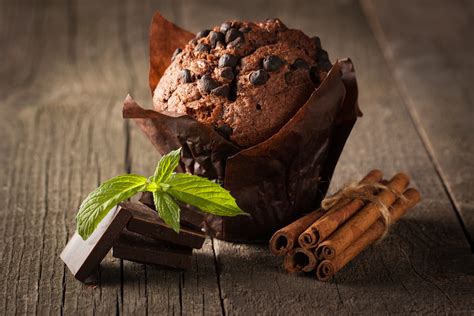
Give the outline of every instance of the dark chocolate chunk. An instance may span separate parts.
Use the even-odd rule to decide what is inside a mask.
[[[222,85],[212,90],[211,93],[212,94],[219,96],[222,96],[227,98],[229,97],[230,89],[228,85]]]
[[[313,42],[314,42],[317,49],[321,49],[322,47],[321,41],[319,37],[317,36],[313,36],[315,37],[312,37]]]
[[[260,85],[265,84],[269,77],[268,73],[264,70],[260,69],[261,70],[254,71],[251,73],[249,78],[251,83],[254,85]]]
[[[198,86],[200,91],[205,93],[209,93],[212,90],[218,87],[220,85],[211,77],[212,76],[207,74],[203,76],[202,76],[200,80],[198,82]]]
[[[237,29],[235,28],[230,28],[226,33],[225,38],[225,42],[228,43],[232,42],[239,37],[242,37],[243,35],[244,34]]]
[[[216,47],[216,46],[218,42],[223,43],[225,42],[225,36],[223,33],[219,32],[217,32],[211,31],[209,35],[210,43],[213,48]]]
[[[225,54],[221,56],[218,62],[218,66],[221,67],[235,67],[237,64],[239,60],[237,56],[231,55],[229,54]]]
[[[179,206],[181,209],[180,218],[180,223],[184,226],[191,229],[193,231],[197,232],[201,232],[202,226],[205,216],[199,209],[189,205],[183,204]],[[150,192],[143,192],[139,200],[139,201],[147,206],[151,209],[156,213],[156,211],[153,198],[153,194]]]
[[[196,35],[196,39],[198,39],[206,37],[210,32],[210,30],[206,30],[208,29],[204,30],[203,30],[197,33]]]
[[[220,28],[220,32],[225,33],[230,29],[232,25],[231,26],[231,22],[225,22],[221,24]]]
[[[309,69],[309,67],[308,63],[304,60],[300,58],[298,58],[293,62],[292,67],[294,69]]]
[[[270,56],[265,57],[263,61],[263,68],[267,71],[278,71],[283,64],[283,62],[279,57],[274,55],[270,55]]]
[[[191,83],[193,81],[191,71],[187,69],[182,69],[180,73],[180,81],[183,83]]]
[[[209,53],[211,48],[209,45],[201,43],[200,43],[195,47],[194,51],[197,52],[202,52]]]
[[[155,211],[156,211],[153,198],[153,194],[150,192],[142,192],[140,197],[138,201],[144,204],[149,207]]]
[[[225,124],[223,124],[217,128],[218,133],[220,134],[227,139],[232,135],[233,131],[233,130],[229,125]]]
[[[309,71],[310,77],[313,83],[317,85],[319,85],[321,83],[319,74],[316,67],[312,66]]]
[[[124,230],[117,241],[113,244],[113,255],[114,257],[146,264],[154,264],[181,269],[187,269],[191,267],[192,263],[192,248],[175,245],[159,240],[148,238],[139,234]]]
[[[172,56],[171,61],[175,61],[174,60],[177,56],[179,54],[183,51],[181,50],[183,49],[177,48],[174,52]]]
[[[225,67],[221,69],[220,74],[221,77],[228,81],[232,81],[235,77],[235,75],[233,71],[232,67]]]
[[[201,248],[205,238],[204,233],[199,230],[193,230],[189,228],[181,227],[179,234],[177,233],[160,219],[157,212],[144,204],[136,202],[121,202],[121,207],[129,211],[132,217],[126,226],[128,230],[148,237],[165,241],[193,248]]]
[[[122,231],[132,216],[128,211],[119,206],[117,206],[110,211],[101,221],[95,230],[87,240],[83,240],[81,236],[76,232],[69,241],[62,252],[60,257],[68,267],[70,271],[74,274],[75,278],[83,282],[94,272],[120,235]]]

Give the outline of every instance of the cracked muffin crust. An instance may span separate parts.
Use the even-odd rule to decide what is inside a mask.
[[[259,143],[270,137],[284,125],[306,101],[314,90],[325,77],[331,66],[327,53],[322,48],[318,37],[310,38],[299,30],[289,29],[278,19],[270,19],[259,23],[235,21],[226,22],[210,30],[201,31],[182,49],[178,48],[172,58],[172,62],[163,75],[154,92],[154,106],[157,111],[169,111],[188,114],[203,123],[213,126],[220,133],[241,147],[249,147]]]

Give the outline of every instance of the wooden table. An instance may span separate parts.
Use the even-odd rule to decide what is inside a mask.
[[[326,314],[451,313],[472,314],[474,310],[474,257],[471,250],[474,234],[474,159],[473,102],[474,46],[472,39],[474,3],[467,1],[281,1],[162,1],[2,0],[0,6],[0,175],[2,182],[0,193],[0,313],[9,314],[238,314]],[[183,27],[195,32],[231,18],[256,20],[277,16],[290,26],[320,37],[333,58],[350,56],[355,63],[360,87],[360,103],[364,116],[354,128],[334,176],[333,189],[351,179],[359,178],[371,168],[378,167],[388,175],[403,169],[412,176],[414,185],[422,192],[423,201],[396,225],[388,238],[363,253],[328,283],[319,283],[312,278],[285,275],[280,267],[281,259],[272,256],[265,245],[239,245],[208,239],[201,251],[196,252],[192,270],[184,272],[122,261],[108,256],[102,265],[97,286],[85,285],[75,280],[57,256],[74,230],[74,216],[82,199],[101,182],[113,176],[127,172],[150,174],[159,157],[135,125],[121,119],[121,104],[127,93],[131,93],[141,104],[152,106],[147,84],[147,27],[155,9]]]

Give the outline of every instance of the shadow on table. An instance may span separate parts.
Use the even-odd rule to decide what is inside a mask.
[[[468,241],[462,232],[457,222],[452,224],[436,221],[430,218],[404,218],[392,228],[388,236],[384,239],[369,247],[352,261],[338,273],[332,282],[336,281],[340,284],[355,284],[388,283],[397,280],[401,282],[405,281],[409,282],[415,280],[422,282],[453,282],[463,279],[468,283],[474,282],[474,256],[470,249]]]
[[[334,283],[351,285],[378,285],[392,283],[396,280],[400,282],[418,280],[422,282],[447,282],[451,280],[467,277],[472,283],[474,279],[474,255],[471,253],[464,235],[460,235],[459,226],[445,223],[439,223],[431,219],[420,219],[406,218],[397,223],[385,239],[369,247],[340,271],[329,283]],[[101,265],[101,285],[121,284],[121,279],[112,276],[122,275],[124,284],[131,282],[136,282],[133,277],[135,273],[139,278],[146,269],[147,275],[153,274],[157,277],[186,277],[198,273],[200,277],[215,277],[215,261],[220,274],[226,274],[231,278],[246,274],[250,271],[265,274],[281,274],[281,278],[314,278],[313,274],[308,274],[299,276],[287,275],[282,268],[283,257],[276,257],[271,254],[266,244],[234,244],[215,240],[217,259],[212,252],[196,251],[194,255],[193,269],[185,271],[159,266],[146,266],[139,263],[123,262],[123,269],[117,264]],[[438,232],[434,236],[433,231]]]

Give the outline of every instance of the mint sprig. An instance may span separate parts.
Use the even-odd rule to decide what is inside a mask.
[[[166,183],[170,188],[166,188],[166,192],[170,194],[175,198],[185,203],[190,204],[199,208],[203,211],[213,214],[223,216],[233,216],[242,214],[242,210],[237,205],[235,200],[226,189],[223,190],[220,185],[205,178],[188,174],[173,174]]]
[[[101,221],[114,206],[140,192],[152,192],[156,209],[161,219],[178,233],[180,226],[180,209],[177,201],[192,205],[205,212],[221,216],[246,215],[239,207],[229,191],[218,184],[205,178],[188,174],[178,174],[173,172],[179,164],[181,148],[163,156],[158,163],[154,175],[149,178],[139,175],[131,174],[118,176],[108,180],[88,195],[81,205],[76,218],[76,224],[79,235],[85,240],[91,235]]]

